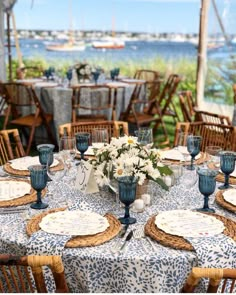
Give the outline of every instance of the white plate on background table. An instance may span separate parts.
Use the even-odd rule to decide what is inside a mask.
[[[58,83],[54,82],[38,82],[40,83],[35,83],[35,87],[46,87],[44,88],[50,87],[54,87],[58,86]]]
[[[183,146],[182,146],[177,148],[166,150],[161,152],[163,158],[166,159],[180,161],[185,161],[184,157],[182,153],[186,154],[186,155],[190,153],[187,151],[187,147]],[[195,156],[195,160],[199,159],[201,157],[201,153],[199,153],[199,154]],[[187,158],[186,156],[186,161],[191,161],[191,157],[190,154]]]
[[[224,224],[219,220],[213,216],[194,211],[188,210],[172,210],[170,211],[166,211],[162,212],[156,216],[155,221],[156,226],[160,229],[169,234],[178,236],[187,237],[208,237],[217,235],[223,232],[225,228]]]

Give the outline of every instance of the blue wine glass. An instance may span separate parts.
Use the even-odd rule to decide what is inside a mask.
[[[96,72],[92,72],[92,75],[95,83],[97,86],[97,82],[100,75],[100,72],[98,71],[94,71]]]
[[[81,155],[81,160],[84,160],[84,154],[88,148],[89,147],[90,133],[84,133],[80,132],[82,133],[77,133],[75,134],[76,140],[76,146]]]
[[[215,210],[211,208],[210,209],[208,204],[209,198],[209,196],[214,193],[216,185],[216,180],[215,178],[218,173],[216,170],[212,170],[205,168],[200,168],[202,169],[198,169],[197,172],[199,176],[199,190],[204,197],[204,204],[203,208],[199,209],[197,209],[197,211],[208,212],[215,212]]]
[[[187,170],[194,170],[195,168],[193,164],[194,160],[196,155],[198,155],[200,151],[200,147],[202,138],[201,136],[197,136],[189,135],[187,138],[187,149],[189,153],[191,156],[191,164],[185,168],[189,169]]]
[[[235,167],[236,154],[235,152],[227,151],[223,151],[219,153],[220,157],[220,167],[225,176],[225,180],[224,185],[217,187],[220,189],[227,189],[233,187],[229,185],[229,175],[234,171]]]
[[[69,86],[70,86],[73,74],[72,69],[70,69],[66,72],[66,76],[69,82]]]
[[[118,78],[120,72],[120,68],[116,68],[114,69],[115,75],[115,79],[119,79]]]
[[[37,201],[30,206],[31,208],[36,209],[44,209],[48,207],[48,204],[42,202],[41,198],[41,194],[42,190],[46,187],[47,181],[47,173],[46,166],[42,165],[33,165],[29,167],[28,168],[30,172],[30,176],[31,184],[32,188],[36,190],[37,192]]]
[[[114,69],[110,71],[110,76],[112,81],[114,81],[116,76],[116,70]]]
[[[51,73],[49,69],[47,69],[44,71],[44,75],[47,79],[48,81],[51,75]]]
[[[43,165],[47,167],[47,166],[51,166],[51,165],[53,162],[54,158],[53,151],[55,147],[53,144],[42,144],[37,146],[37,149],[39,153],[39,162]],[[51,181],[52,180],[48,177],[47,181]]]
[[[123,224],[132,224],[136,223],[136,219],[132,217],[130,217],[129,209],[131,204],[134,202],[136,195],[136,191],[137,183],[138,179],[133,176],[123,176],[125,177],[120,177],[116,180],[118,180],[119,196],[119,200],[125,205],[125,213],[124,217],[119,218],[120,222]]]

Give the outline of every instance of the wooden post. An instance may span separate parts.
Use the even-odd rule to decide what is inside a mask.
[[[203,99],[204,93],[205,80],[207,68],[206,64],[207,52],[207,39],[208,19],[208,15],[210,0],[201,0],[200,18],[199,35],[198,53],[197,74],[196,96],[196,105],[199,105],[200,101]]]
[[[12,58],[11,47],[10,30],[10,12],[6,12],[7,24],[7,39],[8,55],[8,60],[9,76],[8,78],[11,82],[12,80]]]

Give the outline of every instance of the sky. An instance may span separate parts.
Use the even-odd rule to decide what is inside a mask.
[[[66,30],[71,27],[76,30],[110,30],[132,32],[163,33],[177,32],[184,33],[197,33],[199,29],[200,0],[17,0],[14,9],[16,24],[18,29]],[[219,14],[221,15],[227,33],[236,33],[236,0],[216,0],[218,7]],[[209,16],[209,33],[215,33],[220,31],[219,26],[213,13],[212,7],[210,7]]]

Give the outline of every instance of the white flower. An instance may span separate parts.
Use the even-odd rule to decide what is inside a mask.
[[[100,148],[95,151],[96,159],[91,160],[90,162],[93,166],[95,170],[95,177],[97,182],[99,186],[103,186],[109,182],[109,175],[113,175],[113,177],[117,178],[123,176],[135,176],[138,180],[138,184],[142,185],[145,179],[150,178],[156,180],[161,177],[158,167],[163,166],[161,162],[161,154],[158,150],[152,149],[148,149],[137,142],[137,138],[130,136],[125,135],[125,136],[118,138],[112,138],[110,143]]]

